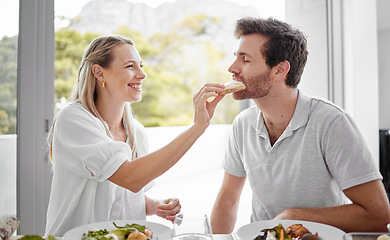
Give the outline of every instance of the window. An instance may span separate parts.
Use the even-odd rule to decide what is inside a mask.
[[[124,0],[113,3],[109,1],[88,1],[69,3],[69,0],[55,0],[56,26],[56,69],[55,90],[58,106],[68,96],[77,76],[77,69],[84,50],[91,40],[100,34],[118,34],[129,37],[133,40],[144,62],[144,70],[148,75],[143,85],[143,100],[132,105],[137,119],[147,128],[150,144],[150,150],[158,149],[180,134],[193,120],[192,96],[205,82],[216,82],[223,83],[231,80],[231,75],[227,70],[234,59],[233,52],[237,42],[233,35],[234,22],[241,17],[250,16],[272,16],[284,20],[284,0],[268,2],[254,1],[160,1],[156,5],[151,1],[130,1]],[[234,118],[243,107],[229,95],[218,106],[211,125],[206,132],[173,168],[154,181],[156,185],[146,194],[150,197],[159,199],[173,197],[177,197],[182,201],[183,210],[203,211],[209,214],[223,178],[222,161],[231,124]],[[242,210],[236,226],[241,226],[249,222],[251,194],[247,183],[243,195]],[[170,225],[166,220],[153,216],[149,220]],[[72,6],[68,11],[67,6]]]
[[[0,21],[4,23],[0,29],[0,150],[1,154],[0,161],[0,187],[1,191],[0,200],[0,213],[15,216],[17,215],[16,174],[16,167],[17,163],[16,158],[17,134],[16,136],[17,114],[17,57],[18,35],[18,24],[19,20],[18,15],[19,5],[18,1],[12,1],[0,0],[1,7],[0,12]]]
[[[42,234],[44,227],[45,212],[50,184],[45,177],[50,175],[50,171],[41,171],[48,163],[43,161],[45,154],[41,146],[45,144],[45,132],[44,123],[49,122],[54,112],[46,109],[52,109],[52,91],[51,86],[55,77],[55,90],[58,104],[62,97],[67,95],[75,75],[81,55],[89,41],[97,33],[88,33],[88,29],[78,32],[74,31],[85,19],[76,15],[82,10],[84,5],[94,1],[76,1],[72,3],[68,0],[56,0],[56,45],[50,45],[51,41],[44,41],[52,36],[51,27],[54,17],[51,12],[54,7],[52,1],[28,0],[20,0],[22,30],[18,35],[25,35],[21,39],[24,44],[33,42],[19,52],[21,56],[21,78],[27,86],[33,86],[24,92],[21,92],[20,97],[24,102],[18,101],[18,108],[22,108],[21,113],[25,122],[33,120],[33,124],[18,129],[18,133],[29,133],[23,136],[18,135],[17,141],[23,141],[23,146],[29,148],[19,149],[22,163],[19,170],[22,177],[18,192],[24,196],[19,196],[26,204],[20,204],[23,211],[22,218],[28,218],[24,223],[22,233],[29,234],[37,233]],[[102,31],[108,27],[103,23],[109,18],[119,18],[127,23],[134,22],[129,20],[130,16],[139,21],[135,28],[123,27],[117,28],[116,33],[130,34],[144,58],[145,64],[145,70],[149,75],[147,80],[150,84],[149,88],[153,91],[153,84],[163,84],[162,86],[175,93],[177,83],[184,79],[186,83],[179,86],[188,87],[187,93],[192,93],[196,86],[200,87],[206,81],[217,81],[224,82],[231,77],[226,70],[233,58],[231,43],[225,49],[223,44],[230,38],[233,42],[231,31],[226,35],[226,39],[218,42],[216,36],[220,34],[223,28],[232,28],[231,22],[225,21],[221,25],[217,19],[208,17],[201,13],[183,20],[177,25],[171,23],[167,31],[156,35],[150,33],[151,28],[147,27],[151,21],[149,15],[152,8],[147,9],[143,3],[138,3],[137,7],[142,10],[129,14],[125,0],[123,0],[121,7],[117,12],[110,11],[114,15],[94,14],[99,25],[90,29]],[[203,177],[199,177],[200,172],[196,172],[192,182],[185,182],[186,187],[192,184],[209,188],[197,190],[207,196],[202,200],[208,211],[212,206],[220,180],[212,186],[208,180],[214,177],[218,180],[222,179],[219,163],[223,154],[224,141],[232,118],[239,110],[239,106],[229,105],[221,109],[223,113],[232,110],[231,116],[215,113],[225,117],[216,118],[214,123],[202,137],[194,148],[190,150],[181,163],[157,180],[157,185],[152,191],[161,189],[161,192],[149,192],[157,197],[183,196],[186,203],[186,208],[190,208],[187,198],[194,196],[194,192],[184,188],[175,189],[176,193],[172,191],[172,185],[169,183],[184,176],[181,171],[193,168],[204,170]],[[317,35],[322,44],[320,48],[326,52],[329,46],[327,41],[331,40],[330,32],[327,32],[327,24],[332,24],[328,4],[336,1],[312,1],[293,0],[295,1],[286,3],[286,21],[298,27],[305,27],[304,31],[313,41]],[[159,114],[165,112],[154,112],[154,115],[149,116],[138,110],[142,105],[133,106],[140,120],[147,126],[150,133],[151,150],[163,145],[184,129],[180,125],[184,122],[188,122],[189,118],[185,115],[179,115],[180,119],[176,120],[167,115],[159,118]],[[206,157],[216,161],[196,165],[198,159],[205,158],[205,155],[198,157],[191,155],[210,146],[215,142],[206,143],[216,135],[216,131],[222,131],[221,138],[216,149],[212,149],[213,153]],[[192,103],[184,95],[184,100],[176,101],[177,97],[164,99],[162,106],[182,104],[179,108],[185,113],[191,112]],[[284,19],[284,12],[281,16],[273,12],[272,8],[265,5],[267,1],[234,1],[237,3],[250,5],[250,2],[256,3],[260,2],[261,6],[265,11],[258,14],[263,17],[270,15],[280,19]],[[55,61],[50,58],[52,48],[69,47],[66,55],[56,59],[56,74],[54,78],[54,66],[49,65]],[[328,55],[319,50],[317,57],[312,57],[310,61],[318,61],[322,62],[321,66],[329,64]],[[154,97],[161,93],[151,91],[151,95],[145,95],[142,104],[155,103]],[[66,15],[60,12],[66,9],[66,5],[77,10],[75,15]],[[326,91],[314,95],[331,96],[325,92],[329,91],[330,85],[326,85],[325,89],[313,87],[315,91],[322,90]],[[206,60],[195,57],[193,49],[197,49],[207,56]],[[363,14],[352,14],[357,10],[343,6],[344,12],[349,13],[353,16],[360,16]],[[241,215],[243,219],[238,219],[236,228],[248,222],[248,217]],[[318,15],[320,19],[318,27],[311,27],[311,23],[318,21],[315,17],[317,10],[322,14]],[[332,73],[326,74],[321,74],[321,81],[327,81]],[[7,7],[13,5],[8,0],[1,10],[9,12]],[[310,95],[313,88],[308,85],[301,85]],[[183,36],[192,37],[192,41],[181,42]],[[66,45],[66,40],[77,40],[77,44]],[[248,194],[249,203],[245,205],[246,198],[239,206],[250,206],[250,194]],[[284,10],[284,1],[280,0],[281,5],[276,8]],[[26,68],[27,63],[38,63],[30,68]],[[28,85],[32,72],[34,84]],[[153,138],[162,134],[166,135],[164,139]],[[22,61],[30,59],[32,53],[37,58],[30,61]],[[309,22],[303,19],[306,15],[312,18]],[[292,11],[296,13],[297,18],[291,18]],[[36,193],[35,188],[47,188]],[[64,49],[57,49],[55,56],[59,57],[58,53]],[[4,202],[4,197],[0,196],[0,205]],[[164,128],[169,128],[169,134],[164,133]],[[184,5],[179,13],[185,12],[186,8]],[[159,62],[163,62],[162,68],[157,67]],[[162,22],[168,22],[172,19],[168,17]],[[107,9],[112,1],[106,1]],[[167,4],[173,4],[172,0],[159,6]],[[163,29],[163,25],[157,25],[158,29]],[[196,48],[188,47],[191,42]],[[3,82],[0,82],[1,86],[0,91],[3,90]],[[0,150],[5,147],[1,141]],[[30,171],[34,173],[23,178]],[[190,77],[193,72],[197,78]],[[354,66],[349,66],[351,70],[355,70]],[[363,12],[366,8],[362,9],[356,12]],[[344,4],[352,4],[351,0]],[[249,7],[250,11],[254,10],[254,7]],[[15,16],[18,14],[10,14],[7,16]],[[155,55],[151,55],[153,52],[159,52]],[[189,57],[184,57],[184,54],[189,54]],[[160,56],[162,60],[157,58],[153,56]],[[142,18],[141,13],[147,14]],[[348,31],[359,32],[354,29]],[[355,42],[361,38],[354,38]],[[355,49],[348,50],[355,53]],[[312,74],[317,78],[319,74]],[[44,88],[37,90],[37,86]],[[223,11],[222,7],[217,12]],[[343,98],[344,91],[340,94]],[[45,106],[40,109],[40,104]],[[153,5],[154,9],[159,5]],[[24,14],[28,9],[28,15]],[[309,27],[303,25],[309,23]],[[328,34],[324,36],[324,30]],[[219,47],[214,43],[220,43]],[[330,66],[324,66],[324,70]],[[60,68],[67,71],[59,71]],[[45,82],[39,82],[42,78]],[[36,137],[30,137],[30,133]],[[37,133],[31,132],[35,129]],[[182,189],[188,191],[183,193]],[[213,3],[218,1],[208,1]],[[4,159],[0,159],[1,164]],[[205,10],[209,7],[200,9]],[[34,101],[29,102],[30,98]],[[115,4],[121,1],[117,0]],[[224,53],[227,48],[228,52]],[[306,69],[310,68],[309,64]],[[106,2],[102,0],[98,2]]]

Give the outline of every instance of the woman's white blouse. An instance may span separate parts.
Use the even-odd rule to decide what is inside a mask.
[[[115,141],[108,136],[105,128],[106,124],[94,116],[79,103],[74,103],[62,110],[56,119],[53,137],[53,179],[47,217],[46,231],[45,235],[62,236],[69,230],[75,227],[94,222],[127,219],[146,219],[144,189],[135,193],[116,185],[107,180],[127,160],[131,160],[132,155],[130,146],[123,142]],[[135,120],[137,138],[147,141],[143,126]]]

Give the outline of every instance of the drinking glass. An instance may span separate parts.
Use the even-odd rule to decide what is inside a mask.
[[[211,226],[207,214],[201,213],[183,212],[185,213],[180,213],[176,215],[173,223],[172,236],[172,240],[212,240],[212,235]]]
[[[350,232],[346,234],[345,234],[343,238],[343,240],[377,240],[381,235],[385,235],[389,237],[390,237],[390,234],[386,233],[372,232]]]

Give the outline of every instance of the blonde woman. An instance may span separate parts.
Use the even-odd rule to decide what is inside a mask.
[[[92,41],[85,52],[79,71],[78,82],[69,100],[71,104],[59,113],[53,126],[50,146],[54,172],[50,199],[47,216],[46,235],[61,236],[67,231],[75,227],[94,222],[124,219],[146,219],[146,215],[154,214],[172,221],[175,214],[179,212],[181,207],[178,199],[174,198],[159,201],[148,198],[144,193],[150,186],[152,181],[174,165],[203,133],[208,126],[216,106],[223,97],[218,94],[224,87],[219,84],[206,84],[193,96],[194,110],[194,122],[188,129],[166,146],[147,155],[147,141],[143,126],[133,118],[129,103],[141,101],[142,95],[142,84],[146,77],[142,69],[142,60],[133,42],[129,39],[118,36],[102,36]],[[213,98],[212,102],[207,100]]]

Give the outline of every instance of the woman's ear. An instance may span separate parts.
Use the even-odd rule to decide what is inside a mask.
[[[104,82],[103,68],[99,65],[98,64],[94,64],[92,67],[92,71],[96,79],[101,82]]]

